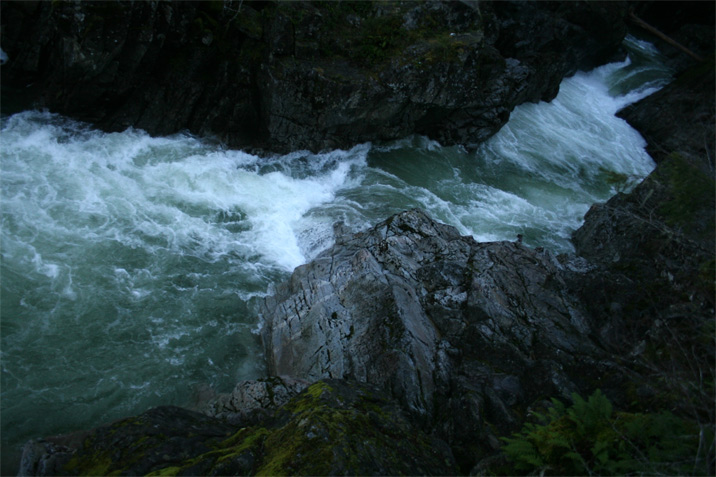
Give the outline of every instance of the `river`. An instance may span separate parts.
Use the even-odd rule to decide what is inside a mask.
[[[0,153],[2,213],[1,278],[2,437],[3,475],[16,471],[19,448],[28,439],[93,427],[163,403],[190,406],[202,389],[229,392],[237,381],[264,375],[256,305],[274,283],[287,278],[293,269],[332,244],[332,224],[339,219],[358,232],[402,210],[418,207],[480,241],[513,240],[521,233],[527,245],[546,247],[557,253],[571,252],[570,234],[579,227],[588,208],[645,177],[655,166],[644,150],[645,140],[614,113],[667,83],[671,76],[651,44],[628,37],[629,59],[564,79],[558,97],[550,103],[526,104],[515,109],[507,126],[476,151],[444,146],[422,137],[314,154],[304,151],[264,159],[184,134],[154,138],[137,129],[108,134],[55,114],[30,110],[1,119]]]

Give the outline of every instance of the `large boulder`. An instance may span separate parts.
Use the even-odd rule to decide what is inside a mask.
[[[475,145],[495,133],[507,120],[512,109],[521,102],[553,99],[564,76],[603,63],[617,51],[626,31],[626,4],[621,2],[326,2],[135,2],[113,1],[53,2],[2,2],[2,46],[9,59],[3,66],[3,113],[35,105],[93,123],[106,130],[121,130],[132,126],[160,136],[184,130],[203,136],[215,136],[231,146],[277,151],[347,147],[360,142],[395,139],[419,132],[445,144]]]
[[[591,339],[590,321],[566,282],[589,271],[582,260],[565,257],[561,261],[546,250],[529,248],[517,242],[477,243],[471,237],[461,236],[455,228],[434,221],[419,209],[398,214],[362,233],[338,235],[336,245],[296,270],[287,282],[279,285],[261,308],[264,324],[262,331],[269,373],[306,379],[339,378],[371,383],[391,393],[420,425],[448,441],[465,472],[480,458],[499,449],[498,436],[516,428],[530,406],[554,395],[568,399],[572,392],[589,392],[598,386],[617,397],[625,375],[617,363],[611,362]]]

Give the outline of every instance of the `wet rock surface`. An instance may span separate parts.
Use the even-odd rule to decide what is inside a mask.
[[[255,424],[268,417],[277,409],[311,384],[307,381],[283,377],[273,376],[266,378],[239,382],[231,393],[222,394],[201,405],[199,410],[207,415],[219,418],[235,425],[245,425],[249,423]]]
[[[347,148],[359,142],[398,139],[417,132],[448,144],[478,145],[505,124],[513,108],[522,102],[553,99],[564,76],[608,61],[617,51],[626,31],[626,5],[620,2],[590,3],[556,2],[244,2],[228,0],[224,2],[2,2],[2,45],[10,60],[3,66],[3,112],[30,107],[44,107],[111,131],[135,127],[159,136],[186,130],[201,136],[216,137],[231,146],[281,152],[299,149]]]

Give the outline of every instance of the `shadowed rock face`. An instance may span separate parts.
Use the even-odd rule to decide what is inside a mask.
[[[716,191],[714,179],[714,156],[716,117],[712,27],[704,49],[710,49],[711,58],[686,70],[662,90],[623,110],[618,114],[640,131],[648,142],[647,148],[657,163],[656,169],[629,194],[618,194],[604,204],[595,204],[586,215],[584,225],[572,235],[577,253],[599,267],[578,284],[581,300],[597,320],[595,331],[607,348],[616,355],[628,356],[633,369],[646,372],[664,382],[661,392],[680,397],[671,406],[699,415],[704,422],[714,423],[713,390],[698,383],[714,381],[714,266]],[[656,397],[652,393],[639,396],[644,405]],[[665,406],[656,399],[651,406]]]
[[[659,91],[625,108],[618,113],[643,135],[647,142],[647,150],[657,164],[656,169],[629,194],[618,194],[604,204],[595,204],[586,215],[584,225],[573,234],[573,242],[578,253],[603,269],[585,281],[584,302],[603,318],[600,332],[618,347],[642,348],[651,335],[660,335],[658,323],[687,325],[696,329],[682,329],[677,334],[682,337],[699,335],[699,325],[713,320],[714,298],[714,249],[715,221],[714,150],[716,146],[716,113],[714,61],[714,5],[710,3],[688,5],[656,2],[642,6],[644,18],[659,21],[659,27],[706,60],[699,62],[655,37],[656,45],[663,47],[673,67],[680,69],[674,81]]]
[[[617,51],[625,33],[625,4],[618,2],[333,2],[92,2],[7,2],[2,3],[2,45],[10,60],[3,66],[3,112],[36,106],[88,121],[106,130],[121,130],[132,126],[160,136],[186,130],[198,135],[214,136],[232,146],[282,152],[299,149],[345,148],[360,142],[396,139],[418,132],[446,144],[478,145],[505,124],[513,108],[524,101],[552,100],[564,75],[605,62]]]

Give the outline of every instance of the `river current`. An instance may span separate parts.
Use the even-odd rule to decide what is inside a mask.
[[[317,154],[300,151],[281,156],[261,158],[184,134],[154,138],[137,129],[108,134],[55,114],[32,110],[1,118],[0,157],[2,223],[0,275],[2,474],[16,471],[18,450],[27,439],[93,427],[162,404],[190,406],[203,388],[228,393],[239,380],[261,377],[264,372],[256,305],[274,283],[286,279],[293,269],[333,244],[332,224],[340,219],[356,232],[413,206],[481,241],[514,240],[521,233],[527,245],[545,247],[557,253],[572,251],[569,236],[580,225],[589,207],[646,176],[655,166],[644,150],[645,140],[614,113],[666,84],[671,77],[652,45],[628,37],[629,59],[564,79],[558,97],[550,103],[526,104],[515,109],[507,126],[476,151],[469,152],[458,146],[446,147],[420,136],[384,144],[369,144]],[[614,183],[615,172],[628,183]]]

